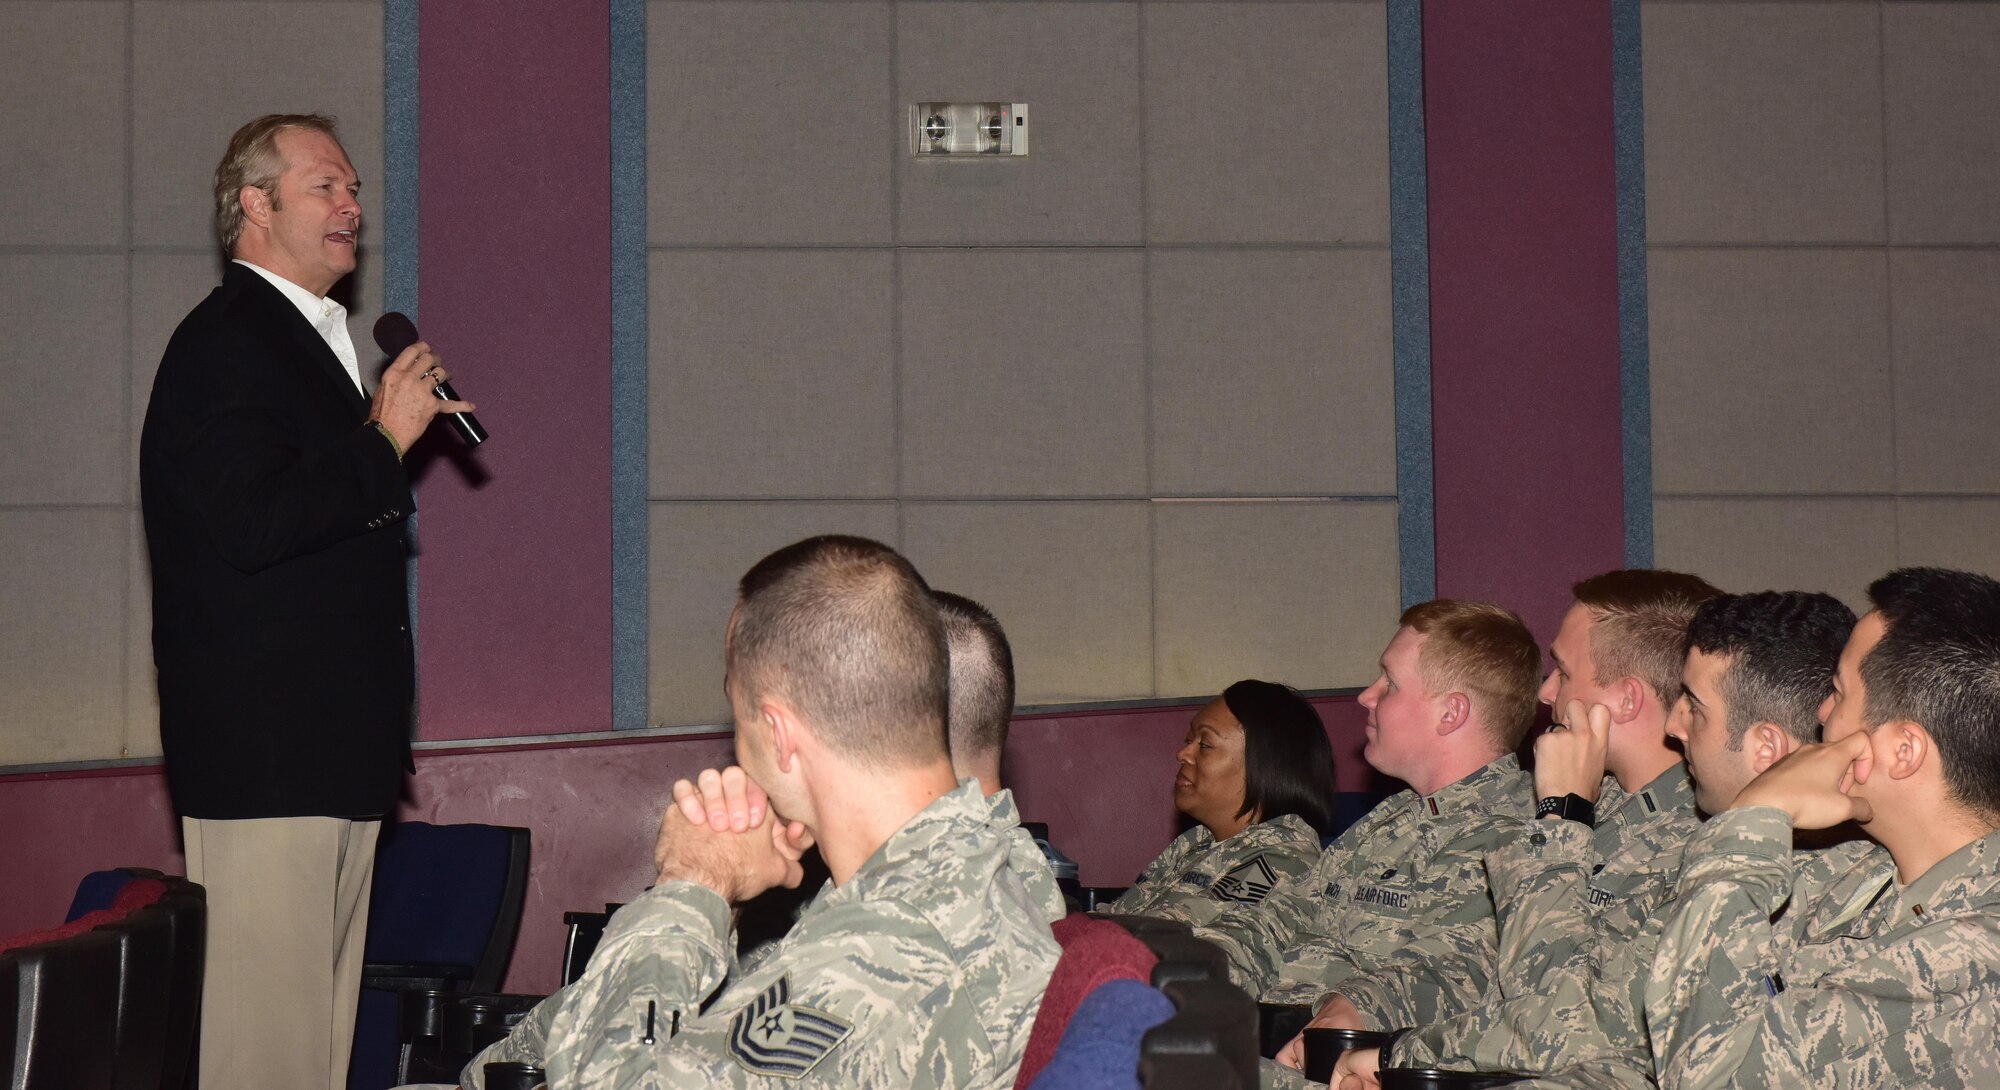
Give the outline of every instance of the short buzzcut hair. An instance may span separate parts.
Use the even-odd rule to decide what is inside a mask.
[[[1334,798],[1337,791],[1334,758],[1321,716],[1298,691],[1278,683],[1252,679],[1235,682],[1221,696],[1231,715],[1241,724],[1245,737],[1245,798],[1238,816],[1255,814],[1261,822],[1290,814],[1298,816],[1323,837],[1333,832]]]
[[[2000,816],[2000,583],[1985,575],[1934,568],[1904,568],[1878,579],[1869,587],[1869,598],[1886,623],[1886,633],[1859,666],[1865,690],[1864,717],[1871,728],[1896,719],[1921,724],[1935,740],[1949,794],[1959,804],[1988,817]]]
[[[1681,697],[1688,625],[1701,604],[1723,593],[1696,575],[1658,569],[1622,569],[1603,573],[1575,583],[1572,596],[1593,615],[1588,641],[1597,685],[1608,685],[1624,677],[1634,677],[1646,684],[1664,707]]]
[[[727,649],[729,681],[741,698],[752,703],[767,696],[781,697],[811,724],[819,740],[855,762],[875,768],[904,767],[947,756],[945,729],[949,669],[943,630],[929,588],[915,568],[892,548],[865,538],[829,535],[806,539],[769,554],[743,576]]]
[[[1518,748],[1534,725],[1542,655],[1534,636],[1518,615],[1493,603],[1459,599],[1437,599],[1410,607],[1401,615],[1400,624],[1427,638],[1419,650],[1419,667],[1430,694],[1464,691],[1486,720],[1492,740],[1508,751]]]
[[[1826,593],[1764,591],[1752,594],[1719,596],[1701,604],[1687,628],[1686,649],[1729,659],[1718,685],[1729,707],[1726,722],[1728,750],[1740,751],[1749,727],[1762,722],[1775,723],[1800,742],[1811,743],[1819,740],[1818,710],[1831,693],[1841,651],[1857,620],[1851,608]]]
[[[319,114],[268,114],[249,121],[235,132],[215,172],[214,187],[216,232],[224,253],[233,257],[243,229],[244,217],[239,197],[244,186],[258,188],[270,195],[274,207],[278,206],[277,182],[285,166],[275,144],[278,135],[287,130],[301,129],[319,132],[338,141],[335,118]]]
[[[977,757],[1003,752],[1015,698],[1015,677],[1011,648],[1002,626],[989,610],[969,598],[949,592],[933,591],[947,646],[949,662],[948,733],[951,752],[958,757]]]

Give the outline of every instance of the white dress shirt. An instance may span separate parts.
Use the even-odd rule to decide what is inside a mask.
[[[255,271],[286,296],[321,336],[342,364],[364,399],[368,393],[359,376],[357,355],[346,323],[347,312],[342,305],[328,298],[322,298],[270,271],[247,261],[234,259],[236,263]]]

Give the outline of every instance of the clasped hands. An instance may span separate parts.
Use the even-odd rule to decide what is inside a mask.
[[[796,888],[804,878],[800,860],[813,843],[812,835],[801,822],[784,820],[770,806],[764,790],[739,767],[705,770],[693,781],[682,779],[673,784],[674,802],[665,809],[654,853],[659,882],[691,881],[714,890],[733,906],[775,887]]]

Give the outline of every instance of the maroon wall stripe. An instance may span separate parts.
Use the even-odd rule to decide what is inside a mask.
[[[563,913],[629,899],[652,880],[651,850],[674,780],[733,760],[733,741],[727,734],[636,738],[624,733],[596,743],[423,751],[397,819],[447,823],[477,822],[524,826],[532,829],[530,892],[505,990],[543,994],[558,987]],[[1024,716],[1014,722],[1003,772],[1027,819],[1047,822],[1057,845],[1079,862],[1085,884],[1125,885],[1178,833],[1171,788],[1177,750],[1197,705]],[[159,765],[120,769],[0,776],[0,826],[13,834],[0,848],[8,884],[0,901],[0,938],[58,923],[81,877],[95,869],[149,865],[175,874],[184,872],[178,830]],[[1332,740],[1341,790],[1381,790],[1361,758],[1365,714],[1351,696],[1315,699]]]
[[[435,739],[605,729],[611,726],[610,276],[609,9],[601,3],[564,6],[559,17],[532,0],[434,0],[422,6],[419,39],[419,328],[439,349],[494,437],[476,455],[435,458],[421,475],[418,586],[420,737]],[[435,452],[459,452],[458,439],[440,426],[426,441]]]
[[[1424,42],[1438,594],[1495,599],[1521,612],[1542,639],[1551,639],[1575,579],[1623,565],[1624,547],[1617,227],[1610,0],[1540,0],[1533,4],[1497,4],[1482,0],[1424,0]]]

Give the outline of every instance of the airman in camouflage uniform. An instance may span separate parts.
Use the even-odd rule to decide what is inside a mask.
[[[1402,962],[1430,957],[1451,958],[1480,975],[1417,989],[1412,1001],[1422,1020],[1485,989],[1494,951],[1494,911],[1482,862],[1486,852],[1527,836],[1533,807],[1532,784],[1511,753],[1427,797],[1408,790],[1382,802],[1326,849],[1312,869],[1296,880],[1281,883],[1261,904],[1230,906],[1197,933],[1225,949],[1238,985],[1270,1002],[1316,1005],[1338,986]],[[1449,1000],[1441,991],[1446,985],[1455,993]]]
[[[2000,886],[2000,833],[1967,844],[1905,887],[1897,881],[1894,858],[1872,842],[1841,845],[1820,853],[1794,853],[1792,822],[1780,808],[1757,806],[1731,811],[1709,822],[1689,844],[1670,924],[1658,950],[1645,996],[1662,1086],[1669,1090],[1790,1085],[1837,1088],[1897,1086],[1976,1090],[2000,1085]]]
[[[1659,936],[1658,913],[1670,895],[1684,844],[1699,823],[1685,766],[1677,763],[1641,792],[1627,796],[1608,778],[1600,804],[1612,809],[1594,832],[1571,820],[1543,822],[1524,840],[1490,852],[1485,862],[1499,914],[1500,947],[1492,994],[1448,1020],[1427,1024],[1418,1021],[1393,980],[1381,977],[1349,982],[1341,991],[1378,1026],[1415,1026],[1383,1054],[1382,1065],[1496,1071],[1553,1071],[1594,1062],[1615,1082],[1634,1087],[1648,1086],[1651,1065],[1642,1018],[1642,989]]]
[[[1323,1008],[1315,1022],[1405,1030],[1378,1056],[1372,1049],[1342,1060],[1356,1074],[1390,1066],[1485,1070],[1542,1071],[1605,1060],[1612,1081],[1644,1086],[1649,1065],[1632,995],[1648,961],[1632,952],[1677,871],[1680,846],[1698,822],[1688,770],[1667,729],[1681,696],[1686,625],[1700,607],[1720,592],[1696,576],[1648,568],[1610,571],[1579,582],[1550,652],[1554,665],[1537,696],[1561,714],[1536,743],[1535,793],[1546,807],[1526,837],[1491,851],[1484,860],[1498,914],[1499,946],[1490,973],[1464,953],[1404,963],[1341,986],[1344,1002]],[[1486,995],[1465,997],[1439,1018],[1423,1020],[1413,998],[1448,986],[1431,982],[1488,976]],[[1289,1063],[1299,1058],[1296,1043],[1279,1057]]]
[[[1914,1087],[1975,1090],[2000,1083],[2000,763],[1994,756],[2000,709],[2000,583],[1982,576],[1931,569],[1904,569],[1878,580],[1869,590],[1876,608],[1856,626],[1840,659],[1834,694],[1820,710],[1825,743],[1805,746],[1762,773],[1689,842],[1672,912],[1644,990],[1658,1078],[1664,1090],[1765,1087]],[[1805,860],[1793,851],[1794,830],[1828,828],[1850,818],[1884,846],[1842,847]]]
[[[995,821],[973,783],[935,802],[901,830],[849,881],[826,891],[753,972],[727,979],[729,909],[714,892],[690,883],[670,883],[649,891],[615,914],[585,976],[537,1009],[537,1017],[468,1066],[463,1086],[479,1087],[485,1062],[540,1059],[554,1087],[776,1086],[780,1085],[1010,1087],[1058,950],[1022,875],[1049,870],[1038,849]],[[536,1047],[536,1030],[547,1033],[546,1052]]]
[[[905,559],[876,541],[824,536],[788,546],[761,560],[744,578],[728,630],[726,678],[741,765],[677,783],[655,847],[658,884],[614,915],[584,976],[542,1004],[512,1036],[473,1060],[462,1085],[481,1086],[486,1063],[538,1058],[554,1090],[663,1090],[670,1087],[817,1085],[1003,1088],[1012,1085],[1058,951],[1046,918],[1053,879],[1043,855],[1012,819],[1011,796],[989,801],[976,780],[955,781],[945,743],[946,647],[931,591]],[[780,883],[798,885],[801,853],[817,841],[833,880],[768,956],[732,971],[731,907]]]
[[[1411,784],[1344,832],[1303,876],[1279,883],[1260,903],[1231,905],[1196,932],[1225,950],[1235,982],[1266,1002],[1317,1004],[1343,981],[1371,974],[1403,961],[1458,957],[1475,969],[1468,979],[1447,981],[1417,997],[1417,1008],[1428,1021],[1449,1003],[1484,990],[1496,942],[1493,908],[1482,861],[1486,852],[1527,834],[1534,807],[1532,783],[1512,754],[1533,723],[1541,656],[1532,635],[1515,614],[1487,603],[1442,598],[1407,609],[1381,658],[1381,675],[1357,699],[1368,714],[1364,757],[1376,770]]]
[[[1321,852],[1318,835],[1303,818],[1289,813],[1275,819],[1250,825],[1234,835],[1218,842],[1210,829],[1199,824],[1179,836],[1146,868],[1133,888],[1099,911],[1112,914],[1159,916],[1199,925],[1207,923],[1229,904],[1258,904],[1283,880],[1297,878],[1312,867]]]

